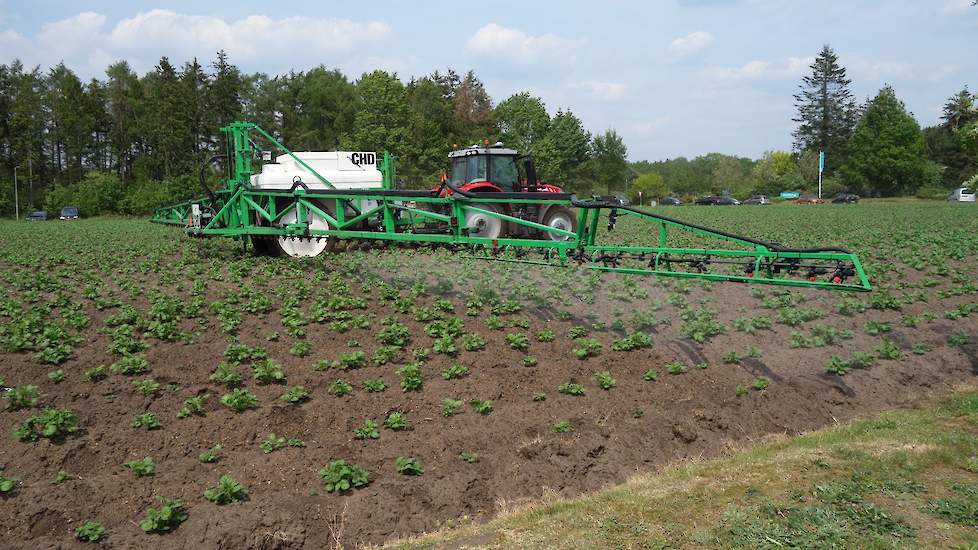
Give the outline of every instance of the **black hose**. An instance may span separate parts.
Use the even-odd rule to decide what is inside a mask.
[[[217,201],[215,196],[206,183],[206,172],[209,167],[217,161],[223,159],[228,159],[227,155],[214,155],[206,162],[201,167],[199,173],[199,180],[201,187],[211,201],[211,206],[215,205]]]

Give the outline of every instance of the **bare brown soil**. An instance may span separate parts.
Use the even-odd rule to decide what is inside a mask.
[[[13,493],[0,499],[0,539],[6,548],[84,548],[71,535],[80,522],[95,518],[108,529],[103,546],[117,548],[324,548],[339,543],[352,547],[432,530],[465,517],[484,521],[504,504],[540,498],[547,490],[569,497],[617,483],[634,473],[681,458],[717,456],[729,447],[771,434],[797,433],[883,409],[905,405],[973,378],[978,370],[975,346],[950,347],[946,336],[961,329],[975,333],[975,319],[935,320],[914,329],[900,327],[900,315],[924,311],[940,312],[968,301],[958,297],[905,306],[903,312],[871,310],[851,318],[835,314],[794,328],[779,324],[751,335],[733,330],[733,318],[762,315],[777,318],[744,285],[718,284],[703,288],[696,284],[685,297],[691,305],[707,299],[728,331],[701,345],[681,336],[678,309],[665,304],[657,315],[672,322],[653,329],[654,347],[630,352],[611,351],[610,344],[621,334],[591,331],[605,345],[601,355],[584,361],[573,358],[568,331],[590,312],[611,323],[617,307],[605,302],[566,308],[575,318],[557,321],[549,311],[525,309],[514,317],[529,318],[531,329],[488,330],[481,317],[465,317],[466,331],[482,334],[489,346],[479,353],[460,352],[457,360],[472,369],[467,377],[446,382],[439,374],[452,360],[434,353],[424,366],[424,386],[421,392],[401,392],[393,364],[350,371],[315,371],[310,367],[319,359],[336,359],[356,339],[369,358],[378,345],[373,334],[392,310],[371,295],[372,329],[335,334],[324,325],[307,325],[310,356],[294,358],[277,312],[261,317],[246,315],[238,332],[243,343],[263,346],[284,368],[289,386],[304,385],[313,397],[299,406],[279,401],[284,385],[257,385],[246,365],[238,368],[261,407],[237,414],[219,404],[225,389],[207,380],[228,344],[215,321],[189,344],[149,341],[150,374],[157,382],[180,384],[180,390],[143,398],[132,389],[132,377],[113,375],[95,385],[81,379],[84,369],[113,362],[107,335],[100,331],[105,314],[84,303],[92,322],[65,368],[69,378],[57,385],[43,376],[48,370],[25,353],[0,355],[5,385],[39,384],[45,404],[78,411],[80,431],[62,439],[21,444],[10,433],[38,409],[1,412],[0,459],[4,473],[22,481]],[[875,349],[881,338],[865,334],[861,325],[870,319],[893,322],[895,328],[887,335],[906,351],[915,343],[927,343],[934,351],[897,360],[878,360],[873,367],[838,377],[824,372],[830,356]],[[172,533],[148,536],[136,525],[158,496],[185,500],[190,518]],[[326,493],[316,471],[339,457],[360,465],[372,474],[369,486],[343,495]],[[832,347],[789,349],[789,334],[819,323],[852,330],[856,336]],[[405,432],[382,429],[379,440],[353,440],[352,430],[368,418],[380,423],[389,411],[404,411],[413,427]],[[227,472],[249,488],[249,500],[217,507],[201,495]],[[510,349],[504,336],[514,331],[531,335],[530,353],[539,359],[537,367],[522,366],[523,353]],[[210,393],[205,417],[175,418],[187,396]],[[306,446],[265,453],[258,446],[269,432],[305,441]],[[804,305],[830,312],[843,295],[831,292],[793,291],[808,298]],[[426,467],[421,477],[400,476],[393,467],[397,456],[416,456]],[[122,463],[146,456],[156,460],[156,474],[137,479]],[[131,418],[146,410],[159,414],[164,429],[150,431],[130,427]],[[650,295],[637,304],[665,303],[671,290],[658,281],[641,280]],[[432,345],[422,323],[400,314],[413,333],[410,348]],[[441,401],[449,396],[467,401],[458,417],[441,417]],[[770,388],[737,396],[734,389],[763,375],[771,380]],[[339,377],[356,386],[352,396],[334,397],[326,387]],[[745,357],[750,346],[761,348],[762,356],[727,365],[723,357],[733,349]],[[585,385],[586,396],[560,395],[556,386],[569,380]],[[591,376],[606,369],[618,380],[612,390],[601,390]],[[467,406],[470,399],[491,399],[495,410],[483,417]],[[197,454],[219,443],[221,459],[212,465],[198,462]],[[366,393],[362,381],[382,377],[391,387],[384,393]],[[553,343],[537,343],[531,336],[546,327],[558,334]],[[677,359],[689,365],[686,373],[670,376],[664,366]],[[59,469],[74,473],[79,479],[55,485],[51,483]],[[553,433],[553,423],[569,420],[572,433]],[[479,461],[470,465],[458,458],[462,451],[477,452]],[[647,368],[659,372],[656,382],[641,379]],[[531,401],[533,392],[546,391],[546,401]],[[454,298],[457,316],[464,312],[464,300]],[[273,330],[283,334],[279,341],[265,341]]]

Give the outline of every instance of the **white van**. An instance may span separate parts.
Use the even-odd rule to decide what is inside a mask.
[[[948,201],[953,202],[976,202],[976,198],[975,191],[969,188],[958,188],[949,196]]]

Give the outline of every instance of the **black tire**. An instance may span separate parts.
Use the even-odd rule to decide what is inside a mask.
[[[563,206],[551,206],[546,212],[541,222],[544,225],[573,232],[577,231],[577,218],[571,210]],[[542,231],[541,238],[546,240],[559,241],[565,241],[571,238],[546,231]]]
[[[269,237],[260,235],[251,235],[251,240],[253,251],[256,255],[276,257],[282,255],[283,253],[280,247],[272,240]]]

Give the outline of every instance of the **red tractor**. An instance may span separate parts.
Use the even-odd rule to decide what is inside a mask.
[[[532,157],[519,155],[516,150],[505,148],[501,142],[491,145],[486,139],[482,144],[449,152],[450,172],[444,176],[442,184],[435,189],[440,197],[456,192],[465,196],[497,199],[536,199],[555,202],[534,204],[498,202],[474,203],[473,207],[531,221],[566,231],[576,231],[577,218],[568,206],[571,195],[559,187],[550,184],[538,182]],[[501,237],[566,240],[566,236],[531,228],[478,212],[466,212],[465,224],[470,236],[496,239]],[[521,175],[520,164],[521,159],[523,171]]]

